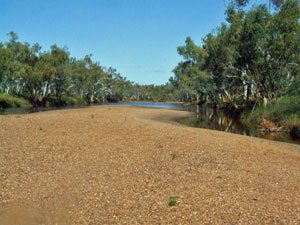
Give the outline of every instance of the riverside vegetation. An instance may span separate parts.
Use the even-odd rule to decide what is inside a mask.
[[[184,100],[200,104],[207,103],[216,108],[222,108],[232,116],[239,117],[245,123],[259,124],[264,119],[272,122],[279,127],[283,126],[293,137],[299,138],[300,120],[300,42],[300,9],[299,2],[294,0],[278,1],[269,1],[269,7],[265,4],[254,6],[249,10],[245,10],[245,6],[251,1],[241,1],[233,1],[228,7],[226,13],[226,22],[202,39],[202,45],[196,45],[189,36],[186,40],[184,46],[178,47],[178,54],[184,58],[174,70],[175,76],[169,80],[176,87],[174,92]]]
[[[185,45],[178,47],[178,54],[184,58],[173,70],[174,74],[165,85],[140,85],[128,80],[112,68],[106,68],[93,61],[90,54],[81,59],[72,58],[67,49],[52,45],[50,51],[41,51],[42,47],[38,44],[21,43],[14,32],[9,33],[9,41],[5,43],[0,43],[0,108],[17,107],[25,105],[42,106],[73,105],[82,104],[99,103],[107,101],[179,101],[210,105],[214,108],[222,109],[232,116],[237,117],[247,123],[258,124],[264,119],[274,122],[278,127],[282,126],[296,138],[300,137],[300,87],[300,5],[296,0],[269,0],[269,4],[260,4],[249,9],[245,6],[252,2],[248,0],[234,0],[228,6],[226,12],[226,21],[202,39],[202,45],[197,45],[190,37],[186,38]]]

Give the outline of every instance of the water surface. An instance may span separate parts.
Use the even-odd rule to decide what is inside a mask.
[[[173,103],[155,102],[122,102],[118,103],[108,103],[104,105],[119,106],[130,106],[143,107],[156,108],[173,109],[178,109],[182,110],[186,108],[184,104],[182,103]]]
[[[284,132],[275,133],[273,132],[269,133],[265,133],[261,131],[261,130],[257,125],[249,126],[244,125],[240,120],[235,119],[231,118],[225,114],[222,110],[214,110],[209,107],[191,105],[193,106],[185,106],[186,110],[193,112],[193,115],[189,117],[179,119],[178,122],[188,126],[202,128],[227,132],[249,136],[262,138],[271,140],[287,142],[296,144],[300,144],[300,140],[293,140],[288,133]]]

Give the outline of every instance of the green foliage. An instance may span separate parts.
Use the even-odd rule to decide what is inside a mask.
[[[3,108],[10,108],[26,106],[30,105],[31,104],[27,101],[25,99],[12,96],[6,94],[2,94],[1,96],[0,94],[0,109]]]
[[[230,105],[240,110],[252,106],[252,103],[271,102],[286,95],[299,95],[300,73],[300,6],[298,0],[270,0],[277,10],[270,10],[265,3],[246,11],[243,6],[252,1],[240,0],[229,5],[226,11],[226,22],[204,37],[201,45],[197,45],[190,37],[186,38],[184,45],[177,48],[178,54],[183,58],[174,69],[174,74],[165,85],[140,85],[128,80],[111,67],[107,69],[92,59],[92,55],[88,55],[80,59],[73,58],[66,48],[61,48],[54,44],[48,51],[41,51],[40,44],[31,44],[20,42],[16,33],[11,32],[7,43],[0,43],[0,92],[14,96],[21,96],[35,106],[81,104],[83,99],[87,104],[99,103],[107,101],[181,101],[203,103],[211,103],[214,107]]]
[[[171,206],[176,206],[177,202],[177,196],[170,196],[168,201],[168,205]]]
[[[288,0],[284,1],[271,1],[279,6],[278,11],[272,12],[263,4],[254,7],[247,12],[233,4],[230,4],[226,12],[227,16],[227,24],[223,23],[213,32],[208,34],[203,40],[202,46],[197,46],[189,36],[186,40],[185,45],[178,47],[178,53],[183,57],[183,61],[179,62],[174,71],[174,78],[170,79],[172,85],[177,88],[177,93],[182,96],[184,101],[193,101],[197,100],[198,103],[209,101],[219,106],[231,105],[237,108],[242,108],[251,106],[255,102],[262,102],[273,101],[288,94],[299,94],[300,50],[300,26],[299,22],[300,14],[300,4],[295,0]],[[237,1],[238,5],[242,6],[248,3],[248,1]]]
[[[299,112],[298,114],[294,114],[289,117],[285,120],[285,127],[286,127],[290,130],[294,129],[292,128],[298,128],[296,129],[300,130],[300,117]]]
[[[163,85],[139,85],[126,79],[118,73],[116,69],[110,67],[107,69],[101,66],[99,62],[94,62],[91,55],[87,55],[81,59],[72,58],[66,48],[61,48],[54,44],[51,46],[49,51],[41,51],[41,47],[37,44],[32,45],[20,42],[16,33],[12,32],[9,35],[9,41],[4,44],[0,43],[0,93],[4,93],[16,96],[21,96],[28,100],[34,106],[59,106],[100,103],[107,101],[171,101],[177,100],[172,91],[173,86],[169,84]]]
[[[9,41],[4,44],[0,43],[0,93],[4,93],[17,96],[21,96],[28,100],[34,106],[59,106],[83,104],[83,101],[88,104],[105,102],[109,97],[117,101],[130,100],[143,100],[141,99],[156,100],[166,99],[170,96],[165,91],[164,86],[139,85],[135,84],[119,74],[116,70],[110,67],[107,69],[101,66],[98,62],[94,62],[90,54],[81,59],[72,58],[66,48],[61,48],[56,45],[52,45],[49,51],[41,51],[41,47],[37,44],[32,45],[20,42],[16,33],[12,32],[9,35]],[[163,96],[156,94],[157,89]]]
[[[61,99],[61,101],[65,103],[65,105],[73,106],[84,105],[86,104],[84,100],[84,99],[79,98],[77,97],[63,96]]]
[[[267,0],[269,1],[264,1],[269,4],[269,8],[270,10],[272,5],[275,9],[279,9],[281,7],[285,0]],[[239,7],[243,7],[247,5],[247,4],[252,1],[248,0],[234,0],[235,4]]]
[[[266,119],[270,121],[274,122],[279,125],[282,126],[289,128],[293,126],[300,125],[300,100],[299,96],[290,96],[288,97],[284,97],[275,101],[271,103],[265,107],[262,107],[258,108],[251,113],[245,117],[245,122],[249,124],[258,124],[262,118]]]
[[[64,96],[62,96],[58,101],[57,98],[55,96],[51,96],[50,98],[49,96],[48,102],[49,106],[55,107],[58,106],[77,106],[84,105],[86,104],[85,100],[78,97]]]

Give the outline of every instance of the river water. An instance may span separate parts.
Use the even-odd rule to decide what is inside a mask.
[[[280,134],[272,133],[267,134],[262,132],[256,127],[248,127],[242,124],[239,120],[233,119],[229,117],[220,110],[213,110],[209,107],[201,106],[190,105],[186,105],[181,103],[173,103],[151,102],[121,102],[117,103],[111,103],[103,104],[101,105],[120,106],[129,106],[142,107],[161,108],[179,110],[184,110],[188,111],[193,112],[192,116],[184,118],[178,119],[178,122],[188,126],[222,131],[227,132],[250,136],[280,141],[288,142],[296,144],[300,144],[299,141],[292,140],[288,134],[284,133],[278,133]],[[31,108],[16,108],[12,109],[0,110],[0,115],[11,114],[22,114],[53,110],[68,109],[82,108],[84,107],[72,106],[70,107],[54,107],[33,109]],[[87,107],[95,107],[100,105],[95,105],[93,106],[84,106]]]

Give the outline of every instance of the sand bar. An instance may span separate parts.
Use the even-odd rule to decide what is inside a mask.
[[[92,108],[45,112],[33,114],[0,116],[0,224],[45,224],[232,224],[300,224],[300,148],[296,145],[276,142],[216,131],[187,127],[171,121],[176,117],[188,116],[188,112],[160,109],[100,106]],[[171,207],[168,203],[170,196],[176,196],[176,205]]]

